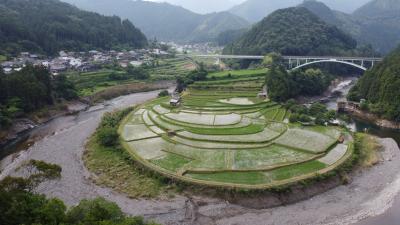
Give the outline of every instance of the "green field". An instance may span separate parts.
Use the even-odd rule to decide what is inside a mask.
[[[213,73],[208,74],[208,78],[230,78],[228,77],[237,78],[241,77],[260,76],[265,76],[268,70],[266,69],[256,69],[252,70],[243,70],[225,71]]]
[[[7,57],[2,55],[0,55],[0,62],[6,61],[7,59]]]
[[[113,73],[122,74],[126,74],[124,70],[119,71],[107,69],[103,69],[98,71],[92,72],[81,73],[75,72],[70,72],[66,73],[68,79],[72,81],[78,90],[80,96],[89,96],[111,87],[119,85],[129,84],[143,82],[136,80],[132,79],[120,80],[116,81],[114,80],[110,80],[109,75]],[[174,80],[178,76],[183,76],[196,68],[192,61],[188,59],[182,58],[172,58],[168,59],[160,59],[156,60],[154,67],[149,67],[145,69],[150,75],[150,81],[167,80]]]
[[[183,96],[183,104],[177,108],[169,106],[169,99],[163,98],[145,104],[139,107],[126,118],[119,129],[123,145],[133,158],[147,167],[167,176],[189,182],[213,186],[234,187],[253,189],[260,189],[269,188],[303,180],[331,171],[341,165],[352,153],[351,142],[339,143],[340,137],[344,131],[337,128],[316,126],[304,127],[289,124],[287,117],[290,113],[278,104],[265,99],[256,98],[257,89],[249,89],[245,91],[230,90],[230,86],[236,82],[223,82],[219,80],[217,85],[222,85],[221,89],[211,91],[195,88],[199,83],[192,86]]]

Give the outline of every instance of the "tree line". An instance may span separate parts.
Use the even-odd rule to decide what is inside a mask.
[[[5,75],[0,67],[0,129],[9,126],[14,118],[24,114],[29,113],[47,106],[52,105],[61,99],[70,100],[77,98],[77,93],[73,84],[64,75],[52,76],[47,68],[43,66],[38,66],[28,65],[20,71]]]
[[[117,16],[108,17],[98,14],[84,11],[65,3],[55,0],[0,0],[0,55],[15,55],[22,51],[27,51],[52,55],[61,50],[78,51],[83,51],[95,49],[107,50],[112,49],[135,48],[141,48],[147,45],[147,40],[143,33],[138,29],[128,20],[122,20]]]
[[[400,122],[400,76],[400,46],[391,53],[380,63],[370,70],[369,70],[362,76],[354,87],[349,91],[348,99],[352,101],[360,101],[364,99],[367,101],[361,106],[365,109],[381,117],[399,122]]]
[[[19,225],[23,224],[28,225],[156,225],[156,223],[147,223],[140,217],[129,217],[125,215],[117,205],[102,198],[97,198],[93,200],[83,200],[76,206],[68,209],[62,201],[56,198],[48,199],[43,195],[34,193],[32,183],[29,179],[6,177],[0,184],[0,224],[9,225]]]
[[[292,98],[299,96],[313,96],[322,94],[329,86],[334,77],[317,69],[312,69],[302,70],[300,69],[292,71],[287,71],[284,65],[283,59],[280,55],[275,53],[271,53],[265,57],[263,64],[269,68],[269,69],[266,75],[266,84],[268,88],[268,94],[271,99],[278,102],[284,102]]]

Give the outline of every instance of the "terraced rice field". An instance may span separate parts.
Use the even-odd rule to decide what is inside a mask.
[[[123,145],[133,158],[147,167],[169,177],[203,185],[255,189],[261,189],[270,188],[307,179],[333,170],[342,164],[352,153],[352,141],[338,142],[343,133],[339,128],[329,127],[305,127],[289,124],[286,119],[289,113],[283,107],[267,100],[257,99],[255,91],[230,91],[229,89],[208,91],[193,89],[183,95],[183,104],[179,107],[170,107],[168,103],[169,99],[164,98],[149,102],[139,107],[126,118],[119,129]]]

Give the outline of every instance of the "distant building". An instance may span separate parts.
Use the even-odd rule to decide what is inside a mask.
[[[268,88],[266,84],[263,88],[262,92],[258,93],[258,97],[261,98],[266,98],[264,99],[268,98]]]
[[[129,64],[135,67],[138,67],[142,65],[144,63],[141,61],[131,61]]]
[[[178,93],[174,93],[172,96],[172,98],[170,100],[170,105],[174,107],[180,106],[181,104],[181,98],[179,94]]]
[[[6,68],[3,68],[4,73],[6,74],[10,74],[13,70],[13,69],[9,67],[4,67]]]
[[[170,101],[170,105],[175,107],[180,105],[181,103],[180,99],[171,99]]]

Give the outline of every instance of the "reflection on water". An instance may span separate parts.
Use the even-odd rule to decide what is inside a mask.
[[[395,130],[382,128],[374,124],[354,118],[352,118],[352,122],[347,125],[352,130],[356,132],[366,132],[373,135],[383,138],[393,138],[400,146],[400,130]],[[400,194],[395,199],[393,206],[386,212],[380,216],[369,218],[363,221],[361,221],[356,225],[375,225],[379,224],[386,225],[400,225],[400,215],[399,211],[400,207]],[[354,86],[356,79],[351,78],[345,80],[340,83],[334,88],[334,92],[339,93],[335,96],[331,96],[325,103],[329,109],[336,110],[337,106],[337,101],[345,97],[348,93],[350,89]]]
[[[366,132],[373,135],[383,138],[393,138],[400,146],[400,131],[398,130],[388,129],[382,128],[370,123],[356,119],[353,119],[355,128],[355,131],[362,132]]]
[[[359,132],[366,132],[379,137],[384,138],[393,138],[400,145],[400,131],[396,130],[388,129],[381,128],[371,123],[354,118],[353,118],[351,123],[348,124],[348,126],[352,131]],[[323,102],[328,108],[328,109],[335,110],[337,109],[337,102],[345,98],[351,89],[355,84],[358,78],[356,77],[348,77],[343,80],[331,89],[332,94]]]

